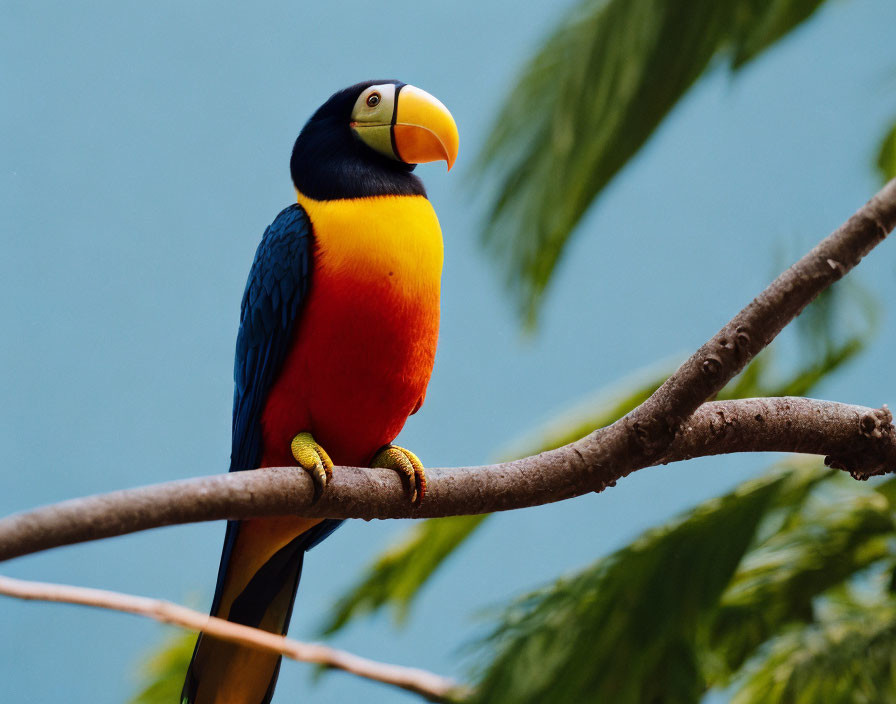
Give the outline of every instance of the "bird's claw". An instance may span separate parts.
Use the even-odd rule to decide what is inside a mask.
[[[323,491],[332,477],[333,469],[333,463],[324,449],[317,443],[309,432],[302,432],[295,436],[291,443],[292,454],[297,463],[310,474],[318,493]]]
[[[407,481],[410,488],[410,497],[415,505],[419,505],[425,496],[427,488],[425,470],[419,458],[409,450],[393,445],[387,445],[376,454],[372,463],[371,467],[390,469],[400,473]]]

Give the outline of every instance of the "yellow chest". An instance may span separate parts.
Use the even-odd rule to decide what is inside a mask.
[[[332,283],[337,282],[363,290],[368,286],[383,287],[404,300],[438,297],[443,259],[443,246],[440,226],[429,200],[421,196],[393,196],[325,201],[312,200],[299,193],[298,202],[307,212],[312,224],[316,245],[314,270]]]

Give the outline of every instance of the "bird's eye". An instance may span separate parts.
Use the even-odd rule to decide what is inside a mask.
[[[372,108],[377,106],[380,102],[381,98],[380,94],[376,92],[372,92],[368,97],[366,101],[367,106]]]

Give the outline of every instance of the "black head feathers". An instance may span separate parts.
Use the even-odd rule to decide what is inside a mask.
[[[334,94],[315,112],[302,129],[294,145],[290,165],[293,183],[302,194],[316,200],[326,200],[391,195],[426,195],[422,181],[412,173],[415,166],[379,154],[355,137],[350,126],[352,109],[361,93],[372,85],[383,84],[404,85],[397,80],[378,80],[359,83]]]

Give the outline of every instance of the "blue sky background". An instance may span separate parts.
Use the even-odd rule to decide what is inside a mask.
[[[292,141],[312,110],[338,88],[371,77],[396,77],[435,94],[454,112],[461,134],[461,157],[450,175],[440,165],[419,168],[443,226],[446,248],[441,345],[426,405],[401,436],[431,466],[478,464],[588,393],[694,349],[756,294],[774,274],[782,253],[800,253],[846,218],[879,187],[871,166],[877,142],[896,114],[896,5],[888,0],[838,0],[734,78],[720,65],[702,80],[592,209],[560,267],[536,337],[523,337],[495,269],[476,245],[481,203],[467,183],[468,168],[514,75],[567,6],[497,0],[466,5],[401,2],[268,3],[50,3],[4,1],[0,6],[0,213],[0,444],[4,455],[0,511],[6,513],[81,495],[225,470],[228,465],[233,355],[239,301],[255,248],[267,223],[294,198],[287,165]],[[408,628],[397,632],[385,616],[359,622],[333,641],[357,653],[462,677],[468,664],[461,647],[482,630],[481,611],[590,561],[653,525],[763,469],[770,457],[713,458],[636,473],[609,492],[494,518],[421,595]],[[119,703],[134,691],[139,660],[165,637],[163,627],[133,617],[63,606],[0,601],[0,701]],[[1,568],[8,575],[120,590],[206,606],[213,588],[224,525],[210,524],[165,529],[19,559]],[[308,557],[291,635],[313,637],[328,604],[353,581],[369,558],[408,527],[399,521],[348,524]],[[896,404],[892,359],[896,325],[886,307],[873,348],[818,392],[821,396],[865,405]],[[334,672],[313,686],[308,666],[286,663],[274,702],[417,701],[410,696]],[[884,303],[896,295],[893,244],[885,242],[859,270],[858,279]]]

